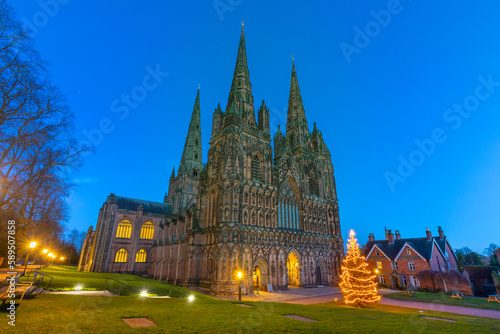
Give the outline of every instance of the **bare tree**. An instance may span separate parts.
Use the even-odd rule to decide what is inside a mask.
[[[0,162],[0,235],[5,235],[4,231],[8,220],[16,219],[16,229],[19,236],[36,237],[43,234],[60,235],[62,225],[69,216],[65,199],[73,186],[70,175],[77,170],[81,163],[82,152],[90,148],[78,146],[74,136],[73,122],[74,117],[59,89],[52,84],[45,62],[34,48],[31,39],[14,18],[14,12],[5,0],[0,0]]]

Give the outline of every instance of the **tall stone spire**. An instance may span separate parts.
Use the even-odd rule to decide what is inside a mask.
[[[178,173],[183,173],[198,176],[202,168],[202,157],[201,134],[200,105],[200,94],[198,89],[189,127],[179,168]]]
[[[246,121],[251,124],[256,124],[255,119],[255,113],[253,103],[253,98],[251,89],[250,76],[248,69],[243,22],[242,27],[238,50],[236,62],[231,88],[229,95],[226,111],[236,112]]]
[[[294,62],[293,60],[292,67],[290,93],[289,97],[287,118],[286,131],[286,135],[292,145],[293,146],[306,143],[306,139],[309,134],[308,126],[306,118],[299,86]]]

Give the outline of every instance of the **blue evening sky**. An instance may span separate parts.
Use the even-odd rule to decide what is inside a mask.
[[[204,161],[208,150],[212,113],[219,103],[225,109],[233,73],[242,20],[244,20],[248,60],[256,107],[264,99],[271,110],[272,130],[285,125],[291,70],[291,56],[295,54],[295,62],[309,127],[316,121],[332,154],[338,193],[342,233],[346,241],[349,229],[355,229],[362,245],[370,232],[379,239],[384,237],[384,227],[400,231],[403,237],[423,237],[428,226],[435,236],[440,225],[454,248],[468,246],[480,252],[492,242],[500,243],[500,112],[500,4],[494,0],[441,2],[427,0],[375,1],[270,1],[224,0],[216,1],[34,0],[9,2],[18,11],[18,19],[35,29],[36,47],[49,62],[54,81],[66,95],[70,106],[76,116],[76,132],[79,140],[85,140],[87,132],[97,144],[96,154],[87,157],[81,170],[75,177],[78,187],[68,200],[73,211],[67,228],[85,230],[96,223],[99,209],[109,193],[162,202],[173,166],[178,167],[197,89],[200,85]]]

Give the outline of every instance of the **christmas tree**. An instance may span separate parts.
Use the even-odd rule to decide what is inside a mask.
[[[371,274],[368,265],[365,261],[365,257],[361,255],[355,234],[352,229],[350,232],[350,239],[348,239],[347,254],[343,261],[341,280],[340,287],[345,303],[349,305],[353,305],[357,307],[369,305],[378,302],[382,298],[378,294],[378,285],[375,280],[376,276]]]

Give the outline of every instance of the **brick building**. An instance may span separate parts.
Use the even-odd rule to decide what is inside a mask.
[[[431,270],[435,272],[445,272],[452,269],[457,270],[457,258],[450,244],[441,227],[438,227],[438,237],[433,237],[428,227],[426,231],[426,237],[418,238],[402,238],[398,230],[393,234],[391,230],[385,230],[385,240],[376,240],[373,233],[369,234],[369,239],[363,250],[363,254],[370,266],[377,275],[380,284],[395,288],[404,287],[419,287],[419,282],[415,275],[424,270]]]

